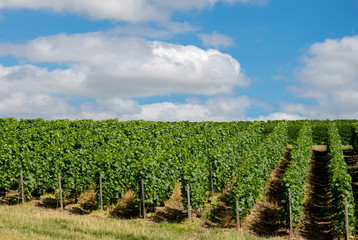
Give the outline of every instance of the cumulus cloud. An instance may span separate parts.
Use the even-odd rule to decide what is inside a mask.
[[[198,36],[201,40],[204,47],[205,47],[224,48],[232,46],[235,46],[235,43],[233,39],[227,36],[214,31],[212,34],[198,34]]]
[[[94,0],[63,0],[59,1],[39,0],[0,0],[0,9],[12,8],[23,9],[50,9],[56,12],[68,12],[86,17],[91,19],[98,20],[108,19],[112,20],[132,22],[157,21],[159,22],[168,21],[173,11],[181,11],[195,9],[201,9],[208,6],[212,6],[219,2],[254,4],[265,4],[268,0],[183,0],[179,1],[157,0],[104,0],[100,1]]]
[[[327,91],[330,95],[334,93],[338,90],[346,90],[348,85],[350,89],[358,89],[358,71],[357,67],[358,61],[358,36],[351,37],[347,37],[337,40],[329,39],[322,43],[316,43],[311,46],[306,57],[302,58],[303,68],[298,73],[299,82],[303,85],[294,89],[299,92],[300,96],[309,98],[321,98]],[[308,90],[309,87],[313,87],[312,91],[301,91],[304,90]],[[316,90],[320,95],[317,97]]]
[[[224,95],[231,94],[236,86],[243,87],[250,84],[250,80],[240,69],[240,64],[230,56],[222,53],[217,50],[204,50],[194,46],[186,46],[156,41],[149,41],[139,38],[119,37],[115,35],[100,32],[94,33],[71,35],[62,34],[53,36],[43,37],[22,44],[0,43],[0,55],[12,55],[24,62],[24,64],[7,67],[0,65],[0,116],[31,117],[42,117],[47,119],[64,118],[76,119],[83,118],[103,119],[108,118],[117,118],[121,120],[138,119],[174,121],[183,120],[199,121],[206,120],[222,121],[244,119],[246,109],[252,106],[252,102],[247,96],[235,97],[214,97],[218,95]],[[206,102],[202,102],[198,99],[188,97],[187,103],[179,103],[163,102],[151,104],[141,104],[131,99],[138,97],[165,95],[172,94],[202,95],[211,96]],[[61,68],[46,69],[46,64],[60,64]],[[88,99],[76,105],[71,104],[74,98]]]
[[[308,51],[308,55],[302,58],[302,66],[297,72],[297,77],[299,85],[290,87],[290,90],[300,97],[312,99],[316,101],[315,105],[294,104],[290,103],[283,104],[282,109],[290,113],[299,113],[314,118],[324,119],[325,118],[355,118],[358,114],[358,105],[356,103],[358,99],[358,36],[346,37],[340,39],[328,39],[323,42],[313,44]]]
[[[0,85],[5,89],[13,88],[22,89],[35,88],[39,91],[53,91],[57,93],[99,98],[108,97],[116,97],[123,98],[162,95],[175,93],[213,95],[220,94],[230,94],[235,86],[246,86],[251,83],[240,70],[240,64],[233,58],[216,50],[204,50],[194,46],[186,46],[156,41],[149,41],[138,38],[121,37],[109,35],[102,33],[89,33],[85,34],[69,35],[63,34],[35,39],[22,45],[16,44],[0,44],[0,55],[11,55],[29,62],[31,64],[11,67],[0,67]],[[68,69],[57,69],[50,71],[45,68],[36,67],[32,63],[59,63],[69,65]]]

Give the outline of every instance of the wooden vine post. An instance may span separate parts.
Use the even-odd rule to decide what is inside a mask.
[[[102,185],[102,177],[101,174],[99,178],[100,184],[100,208],[102,212],[103,210],[103,200]]]
[[[240,227],[241,228],[240,216],[239,216],[240,214],[239,209],[239,205],[238,198],[236,195],[236,229],[238,232]]]
[[[348,208],[347,195],[345,198],[345,217],[346,233],[346,240],[349,240],[349,221]]]
[[[58,173],[59,187],[60,202],[60,210],[63,210],[63,203],[62,188],[61,179],[61,175],[62,174]]]
[[[23,172],[22,168],[20,171],[20,176],[21,188],[21,192],[22,204],[26,203],[25,202],[24,187]]]
[[[292,240],[293,234],[292,219],[292,210],[291,195],[290,189],[288,189],[289,206],[289,228],[290,226],[289,233],[289,239]]]
[[[188,210],[188,219],[191,223],[192,219],[191,210],[190,195],[190,191],[189,184],[187,184],[187,194]]]
[[[210,174],[211,188],[211,197],[214,198],[214,188],[213,179],[213,175],[212,170],[213,172],[212,163],[211,161],[210,163]]]
[[[145,198],[144,183],[143,179],[141,179],[141,194],[142,210],[143,218],[146,219],[146,213]]]

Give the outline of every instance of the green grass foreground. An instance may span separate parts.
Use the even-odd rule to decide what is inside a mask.
[[[53,210],[37,208],[30,205],[20,205],[14,206],[0,205],[0,239],[8,240],[27,239],[36,239],[40,240],[45,239],[75,239],[124,239],[132,240],[187,239],[222,239],[255,240],[263,239],[261,238],[253,237],[241,232],[236,232],[235,229],[209,229],[202,228],[194,223],[173,224],[165,222],[161,223],[154,223],[150,221],[140,220],[123,220],[104,217],[99,214],[97,216],[91,215],[82,216],[78,215],[71,215],[67,213]],[[271,238],[271,240],[278,239],[280,238]]]

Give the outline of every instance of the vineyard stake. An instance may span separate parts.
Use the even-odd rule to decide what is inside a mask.
[[[189,183],[188,185],[187,183],[187,193],[188,209],[188,219],[191,223],[192,220],[191,211],[190,194]]]
[[[346,232],[346,240],[349,240],[349,221],[348,214],[348,210],[347,195],[345,198],[345,216]]]
[[[58,173],[59,187],[60,201],[60,209],[63,210],[63,203],[62,188],[61,181],[61,177],[60,173]]]
[[[289,204],[289,223],[290,227],[289,234],[289,239],[292,240],[293,231],[292,224],[292,213],[291,198],[291,193],[289,188],[288,192]]]
[[[25,202],[24,189],[24,187],[23,175],[23,171],[21,168],[20,173],[21,186],[21,190],[22,204],[26,203]]]
[[[210,162],[210,171],[211,185],[211,195],[213,199],[214,197],[214,186],[213,181],[212,166],[212,162]]]
[[[142,208],[140,204],[139,211],[139,218],[143,217],[142,216]]]
[[[102,187],[102,177],[100,174],[100,180],[99,178],[100,184],[100,206],[102,212],[103,210],[103,202]]]
[[[239,209],[238,197],[236,195],[236,229],[238,232],[240,227],[241,229],[241,224],[239,214],[240,214]]]
[[[144,193],[145,195],[144,186],[144,182],[142,178],[141,181],[141,190],[142,206],[143,218],[146,219],[146,212],[145,201],[145,197]]]

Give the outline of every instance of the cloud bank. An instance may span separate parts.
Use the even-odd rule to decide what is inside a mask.
[[[203,120],[220,121],[245,120],[246,110],[252,106],[251,100],[246,96],[234,98],[227,97],[223,98],[218,97],[210,98],[204,103],[179,103],[165,102],[141,105],[137,102],[129,99],[111,98],[96,99],[94,102],[86,102],[77,106],[72,105],[68,103],[68,99],[60,96],[42,93],[29,93],[19,92],[17,93],[12,93],[5,97],[0,98],[0,117],[4,117],[11,116],[21,118],[36,118],[41,117],[47,119],[90,119],[99,120],[113,118],[117,118],[122,121],[129,120],[138,120],[140,119],[158,121],[180,121],[184,120],[195,121],[205,121]]]

